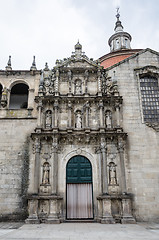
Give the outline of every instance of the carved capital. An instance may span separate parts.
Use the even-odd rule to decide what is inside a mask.
[[[103,101],[101,99],[99,102],[99,108],[103,108],[104,104],[103,106]]]
[[[54,104],[54,108],[58,108],[58,100],[55,100]]]
[[[58,150],[58,139],[57,138],[53,138],[52,147],[52,153],[56,153]]]
[[[71,70],[68,70],[67,75],[68,75],[68,79],[71,80],[72,78],[72,74]]]
[[[40,153],[41,147],[40,140],[37,136],[34,141],[33,148],[33,153],[35,154],[36,153]]]
[[[38,108],[38,109],[43,107],[42,100],[39,100],[37,108]]]
[[[107,149],[106,144],[105,138],[101,138],[101,142],[100,147],[101,145],[101,150],[102,152],[106,152]]]
[[[118,141],[118,147],[117,145],[119,152],[123,152],[125,148],[125,141],[121,138],[119,138]]]
[[[59,76],[59,69],[56,69],[56,73],[55,74],[58,79]]]
[[[68,101],[68,108],[71,109],[72,109],[72,105],[71,101]]]

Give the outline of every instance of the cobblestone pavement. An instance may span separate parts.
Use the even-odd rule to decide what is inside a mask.
[[[44,239],[59,240],[117,240],[159,240],[159,224],[147,224],[143,223],[133,224],[132,225],[128,224],[123,225],[121,224],[107,224],[109,225],[94,223],[63,223],[58,225],[52,224],[33,224],[35,225],[20,223],[0,223],[0,240],[11,239],[16,240],[14,239],[20,240],[24,239],[27,240],[32,239],[36,240],[41,239],[46,240]]]

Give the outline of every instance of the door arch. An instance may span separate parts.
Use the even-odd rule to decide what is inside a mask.
[[[79,155],[71,158],[68,162],[66,168],[66,191],[67,197],[66,195],[67,209],[67,219],[92,219],[93,217],[93,196],[92,175],[92,166],[90,162],[86,157]]]

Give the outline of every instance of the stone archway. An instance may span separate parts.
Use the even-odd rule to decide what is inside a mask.
[[[67,219],[93,219],[93,196],[92,175],[92,166],[90,162],[86,157],[79,155],[72,157],[68,162],[66,168],[66,195],[67,215]]]

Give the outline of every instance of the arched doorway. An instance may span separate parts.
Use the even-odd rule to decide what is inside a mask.
[[[93,196],[92,175],[92,166],[90,162],[86,157],[77,155],[71,158],[67,164],[66,170],[67,200],[67,219],[92,219],[93,217]]]

